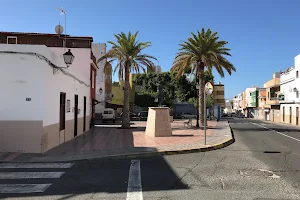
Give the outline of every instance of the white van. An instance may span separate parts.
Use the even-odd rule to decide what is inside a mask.
[[[115,122],[115,120],[116,118],[114,109],[110,108],[105,108],[103,112],[102,118],[102,122],[109,121],[113,121],[114,124]]]

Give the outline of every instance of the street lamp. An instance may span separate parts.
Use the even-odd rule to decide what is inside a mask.
[[[63,54],[64,61],[68,68],[71,64],[72,64],[75,56],[72,54],[70,49],[69,48],[67,52]]]

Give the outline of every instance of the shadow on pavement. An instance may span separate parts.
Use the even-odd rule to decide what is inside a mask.
[[[121,160],[97,160],[76,162],[72,168],[68,169],[51,169],[55,171],[66,172],[60,179],[30,179],[26,180],[22,179],[12,180],[0,180],[0,184],[29,184],[27,183],[36,184],[52,184],[45,192],[41,193],[19,194],[0,194],[0,199],[11,197],[31,197],[58,196],[57,199],[68,199],[78,195],[98,193],[97,199],[101,199],[101,195],[114,194],[125,195],[120,199],[125,199],[128,185],[129,171],[131,163],[131,159],[125,159]],[[140,160],[141,177],[142,191],[150,191],[173,190],[190,189],[187,185],[183,183],[163,157],[158,156],[154,157],[144,158]],[[29,171],[46,171],[50,169],[26,169]]]

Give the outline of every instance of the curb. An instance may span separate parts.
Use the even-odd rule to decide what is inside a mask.
[[[77,159],[66,161],[39,161],[35,162],[31,161],[15,162],[10,162],[0,161],[0,163],[54,163],[58,162],[62,163],[69,162],[82,162],[96,160],[107,160],[128,159],[133,159],[149,157],[156,156],[173,155],[184,154],[202,152],[206,152],[221,149],[226,147],[234,143],[235,142],[235,138],[231,127],[229,121],[228,122],[232,138],[229,139],[221,143],[211,146],[204,147],[193,149],[175,150],[167,151],[147,152],[136,153],[120,155],[114,155],[88,159],[87,158],[83,159]]]

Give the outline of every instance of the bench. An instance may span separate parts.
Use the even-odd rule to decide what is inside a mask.
[[[192,127],[192,118],[189,118],[187,122],[184,122],[184,128],[185,126],[186,125]]]

